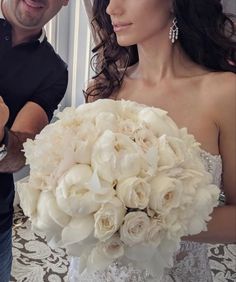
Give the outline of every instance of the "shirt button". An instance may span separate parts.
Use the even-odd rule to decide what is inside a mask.
[[[9,36],[5,36],[5,40],[8,41],[10,40],[10,37]]]

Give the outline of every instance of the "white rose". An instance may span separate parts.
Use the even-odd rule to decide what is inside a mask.
[[[158,219],[151,219],[150,222],[150,224],[147,231],[146,235],[146,239],[147,243],[151,244],[156,247],[160,245],[161,242],[164,237],[165,233],[163,225]]]
[[[165,134],[165,135],[170,136],[178,136],[179,134],[179,130],[177,126],[172,119],[168,116],[166,111],[156,108],[154,108],[146,107],[139,111],[139,120],[143,122],[145,122],[146,126],[151,130],[156,137],[159,137]]]
[[[149,218],[145,212],[137,211],[139,212],[132,212],[128,213],[125,217],[124,224],[121,226],[120,231],[120,237],[121,239],[126,245],[131,246],[141,243],[145,241],[146,233],[149,227],[150,222]]]
[[[107,240],[108,241],[102,242],[100,243],[102,248],[102,250],[105,256],[113,260],[122,257],[124,254],[124,248],[123,244],[120,239],[118,235],[114,235],[114,236]]]
[[[116,259],[121,258],[124,254],[124,249],[123,244],[120,240],[118,236],[114,235],[114,236],[107,240],[108,241],[98,243],[97,245],[92,251],[88,259],[87,265],[88,271],[102,270]]]
[[[69,215],[73,216],[79,213],[84,215],[92,213],[96,211],[100,208],[100,204],[97,203],[94,199],[94,193],[89,190],[89,186],[88,182],[89,182],[92,176],[92,171],[89,165],[85,165],[77,164],[67,171],[67,173],[63,176],[59,182],[58,186],[56,189],[56,198],[58,205],[63,211]]]
[[[126,207],[130,208],[134,208],[145,209],[147,206],[149,201],[150,193],[151,189],[150,186],[144,179],[135,177],[132,177],[118,183],[116,189],[118,198],[123,202]]]
[[[186,156],[186,148],[184,143],[181,139],[164,135],[158,139],[158,148],[159,158],[158,165],[160,169],[168,169],[176,167],[184,163]]]
[[[98,139],[94,146],[92,156],[92,168],[97,171],[98,175],[103,179],[111,183],[119,180],[138,175],[141,169],[142,165],[142,160],[141,151],[139,147],[128,137],[124,135],[117,133],[117,134],[110,131],[105,131],[103,135]]]
[[[121,201],[117,198],[113,198],[109,203],[103,204],[101,208],[96,212],[94,216],[95,220],[95,237],[100,240],[104,241],[110,238],[120,227],[123,221],[124,217],[126,211]]]
[[[151,192],[150,196],[149,207],[155,211],[162,214],[168,213],[171,209],[176,208],[180,206],[183,189],[182,182],[177,179],[173,178],[160,174],[151,181]]]

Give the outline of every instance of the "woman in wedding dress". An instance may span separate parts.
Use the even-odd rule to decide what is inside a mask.
[[[160,108],[166,110],[179,127],[187,127],[189,132],[201,143],[202,157],[208,171],[212,173],[215,184],[221,185],[225,195],[225,204],[215,208],[208,226],[208,231],[191,237],[183,238],[179,252],[175,255],[173,268],[167,269],[161,281],[202,282],[212,281],[207,255],[207,243],[231,243],[236,241],[235,221],[236,209],[236,129],[235,124],[236,106],[236,55],[235,32],[233,23],[222,11],[222,6],[220,0],[98,0],[94,0],[93,7],[93,19],[92,23],[97,44],[94,50],[96,57],[96,75],[85,93],[88,102],[101,98],[125,99]],[[70,268],[70,281],[79,282],[122,282],[134,282],[157,281],[147,273],[131,266],[114,263],[102,271],[91,274],[78,272],[79,259],[73,257]]]

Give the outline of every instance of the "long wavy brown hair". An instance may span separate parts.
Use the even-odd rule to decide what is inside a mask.
[[[235,31],[236,29],[235,22],[232,20],[235,15],[227,15],[223,13],[222,5],[220,0],[173,0],[174,16],[177,18],[179,30],[179,41],[183,50],[194,62],[216,72],[227,71],[236,73],[236,43],[235,39],[236,35]],[[94,0],[93,5],[93,13],[92,26],[99,42],[93,50],[94,55],[91,60],[91,66],[95,73],[92,83],[85,92],[86,101],[102,98],[107,98],[120,89],[127,68],[138,62],[138,54],[136,45],[125,47],[119,46],[111,23],[110,16],[105,12],[110,0]]]

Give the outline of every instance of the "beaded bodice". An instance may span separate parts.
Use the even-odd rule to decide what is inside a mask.
[[[222,169],[222,160],[220,155],[213,155],[203,150],[201,150],[201,158],[202,158],[206,168],[208,172],[212,174],[213,178],[213,183],[219,187],[221,187]]]
[[[174,267],[170,269],[166,269],[163,277],[160,282],[212,282],[212,279],[207,254],[207,244],[186,241],[182,241],[180,251],[175,255],[174,262]],[[109,266],[103,271],[97,272],[93,274],[89,274],[85,272],[79,275],[79,258],[72,258],[69,273],[69,281],[72,282],[145,282],[159,282],[154,278],[152,277],[145,271],[135,268],[131,265],[123,265],[119,263],[114,263]],[[220,155],[213,155],[201,149],[201,157],[203,160],[207,170],[212,174],[214,183],[219,187],[221,186],[222,162]]]

